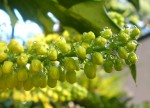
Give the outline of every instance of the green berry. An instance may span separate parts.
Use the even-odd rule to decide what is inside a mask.
[[[113,71],[114,67],[113,62],[110,60],[105,60],[103,65],[105,72],[110,73]]]
[[[87,33],[83,33],[83,36],[82,41],[87,43],[91,43],[93,39],[94,41],[95,37],[95,34],[91,31]]]
[[[57,80],[53,79],[52,80],[49,76],[48,79],[47,85],[52,88],[54,88],[57,84]]]
[[[104,39],[108,39],[112,36],[112,32],[111,29],[105,29],[105,30],[101,32],[101,37],[106,38]]]
[[[130,52],[132,53],[129,53],[128,60],[131,64],[135,64],[136,63],[138,59],[136,54],[134,52]]]
[[[135,41],[129,41],[126,46],[129,51],[131,52],[135,50],[137,46],[137,42]]]
[[[56,66],[50,66],[50,67],[48,71],[48,75],[51,79],[58,80],[59,78],[59,68]]]
[[[66,81],[70,83],[71,84],[75,83],[76,81],[76,72],[74,71],[68,71],[70,72],[66,72]]]
[[[66,70],[68,71],[79,70],[79,64],[78,60],[74,60],[74,59],[70,57],[66,57],[63,61],[63,65]]]
[[[76,47],[75,51],[77,56],[82,59],[85,59],[86,57],[86,49],[84,47],[80,46]]]
[[[6,84],[8,88],[15,88],[15,87],[17,84],[17,78],[15,77],[17,77],[16,73],[11,73],[13,74],[10,74],[7,76],[5,82],[6,80]]]
[[[73,37],[73,41],[76,42],[80,42],[82,39],[82,35],[78,34],[77,34]]]
[[[42,72],[42,73],[39,74],[39,85],[41,88],[45,88],[47,84],[47,78],[46,74]]]
[[[106,43],[107,43],[107,39],[104,38],[100,36],[95,39],[95,44],[101,47],[105,47]]]
[[[119,47],[118,50],[118,56],[119,54],[120,58],[127,59],[128,58],[128,54],[126,49],[124,48],[126,47]]]
[[[103,57],[104,56],[100,53],[96,52],[92,54],[92,63],[98,65],[102,65],[104,60]]]
[[[43,88],[46,87],[47,83],[47,77],[45,73],[41,72],[39,73],[38,73],[32,76],[34,86]]]
[[[130,37],[133,39],[138,39],[140,35],[140,31],[136,26],[131,32]]]
[[[28,76],[28,69],[26,67],[22,67],[18,69],[17,72],[17,77],[18,81],[23,81],[27,80]]]
[[[31,62],[30,67],[30,71],[34,73],[40,72],[43,68],[43,66],[41,61],[37,59],[33,59]]]
[[[70,44],[67,43],[62,40],[60,40],[55,43],[56,47],[61,51],[59,52],[65,53],[69,52],[71,49],[71,48]]]
[[[1,77],[0,80],[0,89],[6,89],[7,87],[6,81],[6,77]]]
[[[66,75],[64,69],[63,71],[61,67],[59,67],[59,81],[64,82],[66,79]]]
[[[39,80],[38,73],[36,73],[32,75],[32,82],[35,87],[39,87],[38,78]]]
[[[122,30],[121,30],[119,34],[119,38],[121,42],[127,42],[129,38],[129,35]]]
[[[57,54],[58,56],[57,51],[55,48],[51,48],[48,54],[49,59],[53,61],[56,60],[57,60]]]
[[[116,71],[121,71],[123,69],[124,63],[122,59],[116,59],[114,62],[114,67]]]
[[[28,91],[32,89],[33,87],[33,82],[31,81],[33,81],[29,76],[27,80],[23,82],[23,86],[24,90]]]
[[[126,28],[122,31],[125,33],[129,35],[130,35],[130,29]]]
[[[84,72],[86,76],[90,79],[91,79],[95,78],[97,69],[97,66],[91,62],[86,62],[86,63],[84,67]]]
[[[88,43],[82,42],[81,46],[85,48],[86,49],[90,47],[90,44]]]

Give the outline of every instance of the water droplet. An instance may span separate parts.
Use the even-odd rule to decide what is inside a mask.
[[[107,28],[109,27],[104,27],[104,29],[103,30],[109,29]]]

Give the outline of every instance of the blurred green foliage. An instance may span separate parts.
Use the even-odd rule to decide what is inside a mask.
[[[108,27],[112,29],[114,32],[118,32],[119,31],[119,27],[112,22],[107,15],[106,11],[104,7],[105,0],[96,0],[98,1],[92,0],[80,0],[75,1],[71,0],[72,1],[65,0],[67,1],[63,2],[60,0],[56,1],[50,0],[45,0],[41,2],[40,2],[37,0],[20,0],[18,3],[18,0],[2,0],[4,1],[0,1],[0,4],[1,8],[5,10],[10,16],[12,20],[12,22],[15,22],[15,15],[11,13],[14,13],[13,9],[17,9],[20,12],[24,19],[30,19],[35,21],[39,24],[44,27],[45,32],[52,32],[52,27],[54,23],[47,15],[48,11],[49,12],[53,13],[55,17],[59,20],[62,26],[69,26],[75,28],[78,32],[82,33],[91,30],[97,34],[99,34],[99,31],[103,29],[104,27]],[[9,12],[8,10],[9,7]]]

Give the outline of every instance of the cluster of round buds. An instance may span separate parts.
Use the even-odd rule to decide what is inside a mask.
[[[31,102],[31,101],[36,103],[38,102],[42,102],[44,105],[45,103],[49,104],[49,102],[63,102],[74,101],[81,100],[87,97],[88,91],[87,89],[80,85],[76,83],[71,85],[68,83],[58,83],[58,84],[55,88],[51,88],[47,87],[42,89],[38,88],[34,88],[30,91],[24,91],[16,89],[12,89],[10,93],[10,90],[3,91],[0,95],[1,101],[3,101],[9,98],[10,98],[14,101],[21,102]]]
[[[58,81],[62,82],[66,81],[72,84],[77,82],[76,73],[82,69],[86,76],[91,79],[95,78],[97,69],[102,66],[106,72],[110,73],[115,69],[116,71],[120,71],[124,68],[125,63],[129,65],[135,64],[138,59],[135,51],[139,43],[136,41],[140,34],[140,30],[135,27],[133,28],[122,28],[118,34],[113,34],[111,29],[107,28],[100,32],[100,36],[95,36],[95,34],[91,31],[83,34],[82,38],[78,41],[72,43],[66,41],[65,37],[62,36],[57,40],[50,43],[46,43],[46,41],[36,41],[29,47],[24,47],[18,42],[13,38],[8,45],[4,42],[0,42],[0,89],[15,88],[29,90],[35,87],[39,87],[43,88],[47,86],[47,85],[51,87],[55,87]]]
[[[111,11],[112,12],[109,12],[108,16],[109,14],[109,16],[113,21],[115,23],[121,27],[123,27],[125,24],[125,20],[123,16],[119,13]]]

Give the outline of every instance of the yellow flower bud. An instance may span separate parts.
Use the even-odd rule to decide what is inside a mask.
[[[13,39],[12,39],[8,45],[9,50],[12,52],[16,54],[20,54],[20,53],[24,52],[24,48],[23,47],[17,40]]]
[[[36,59],[32,60],[32,61],[30,65],[30,71],[33,72],[40,72],[42,70],[43,66],[40,60]]]
[[[8,57],[6,53],[4,52],[0,52],[0,62],[2,62]]]
[[[5,61],[3,64],[2,69],[4,74],[7,74],[12,73],[13,69],[13,62],[9,61]]]
[[[23,66],[25,66],[26,65],[28,61],[28,57],[29,57],[27,54],[23,53],[17,58],[17,61],[18,65]]]

